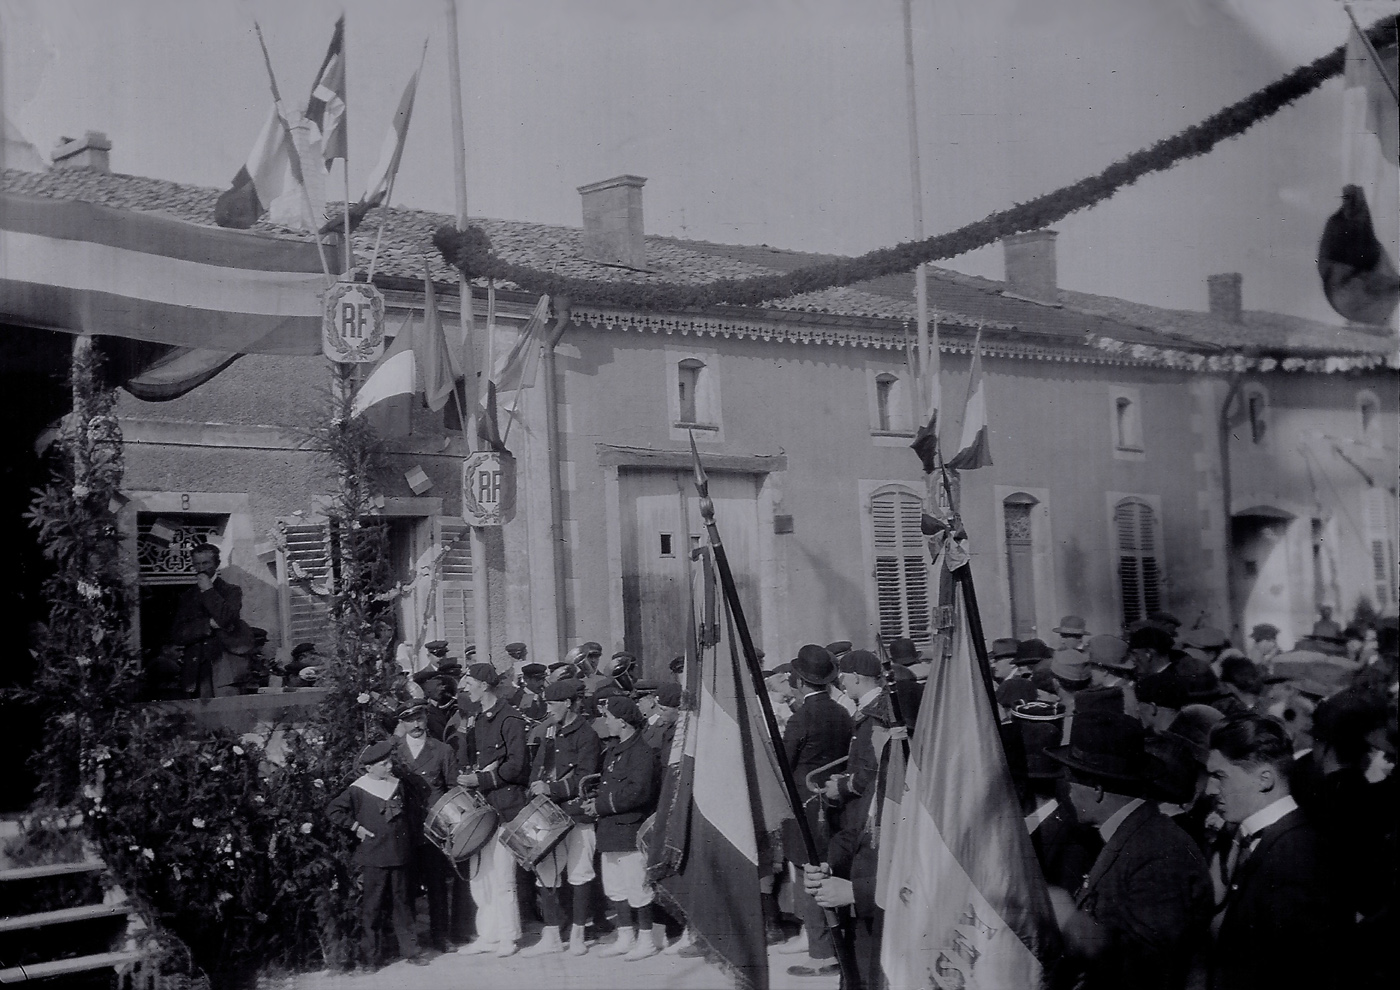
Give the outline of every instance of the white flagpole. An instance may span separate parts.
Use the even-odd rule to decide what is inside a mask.
[[[921,241],[925,237],[914,63],[911,0],[903,0],[903,18],[911,183],[912,193],[912,210],[915,238]],[[920,356],[920,396],[924,401],[924,412],[934,403],[941,406],[940,371],[941,358],[939,354],[936,328],[930,335],[928,316],[926,266],[921,264],[915,269],[916,281],[917,337]]]
[[[465,135],[456,0],[446,0],[449,81],[452,115],[454,169],[456,200],[456,227],[461,232],[468,226]],[[473,526],[471,532],[472,583],[475,639],[480,660],[490,661],[491,641],[489,594],[489,568],[482,527]],[[476,343],[472,339],[472,296],[470,284],[465,274],[459,272],[459,289],[461,330],[464,348],[474,349]],[[468,404],[464,437],[468,451],[475,449],[477,421],[475,402]]]

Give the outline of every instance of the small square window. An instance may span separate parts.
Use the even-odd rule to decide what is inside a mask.
[[[674,557],[673,546],[673,536],[669,533],[661,533],[659,536],[660,556],[665,557]]]

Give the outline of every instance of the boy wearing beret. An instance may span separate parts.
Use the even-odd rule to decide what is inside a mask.
[[[580,712],[585,687],[578,680],[565,680],[546,686],[543,697],[548,709],[542,741],[532,763],[530,794],[550,798],[569,814],[575,826],[534,868],[541,886],[541,911],[544,928],[540,942],[521,954],[532,956],[561,952],[559,892],[566,874],[572,891],[573,919],[568,947],[570,955],[586,954],[585,925],[589,910],[591,881],[595,878],[594,857],[596,848],[595,817],[584,811],[581,802],[582,779],[599,771],[602,746],[597,734]]]
[[[360,868],[363,882],[361,905],[362,938],[361,943],[362,961],[367,967],[377,966],[381,957],[376,928],[387,899],[391,908],[394,928],[401,955],[416,965],[426,965],[426,960],[420,955],[414,929],[408,874],[413,858],[413,826],[406,808],[404,791],[393,771],[394,742],[385,739],[366,748],[359,761],[366,771],[328,805],[327,816],[334,825],[354,832],[361,841],[352,860]]]
[[[644,858],[635,843],[642,821],[655,809],[658,791],[658,769],[654,753],[640,737],[644,719],[634,700],[625,696],[608,697],[600,720],[614,740],[604,753],[601,777],[595,797],[584,802],[584,811],[597,816],[597,845],[601,854],[604,891],[617,912],[619,935],[616,943],[601,951],[599,955],[622,956],[627,961],[636,961],[655,955],[661,948],[654,940],[651,911],[653,892],[646,879]],[[628,923],[635,910],[635,928]]]

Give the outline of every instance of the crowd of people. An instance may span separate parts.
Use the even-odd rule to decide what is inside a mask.
[[[1157,613],[1118,634],[1093,635],[1082,618],[1067,615],[1056,628],[1057,644],[1006,638],[987,644],[1004,749],[1061,936],[1048,976],[1056,987],[1258,988],[1392,985],[1396,967],[1383,935],[1393,917],[1396,880],[1395,706],[1400,635],[1394,620],[1342,630],[1327,613],[1290,651],[1280,651],[1274,627],[1256,626],[1245,650],[1211,627],[1183,629],[1171,615]],[[525,644],[511,643],[512,677],[468,654],[461,663],[442,642],[427,644],[434,663],[413,675],[416,696],[401,707],[394,733],[363,752],[364,774],[331,804],[332,820],[362,838],[355,857],[364,875],[364,963],[377,966],[386,956],[381,924],[390,918],[401,956],[424,962],[414,928],[415,901],[426,894],[430,944],[439,952],[610,955],[632,962],[663,952],[694,956],[702,951],[654,899],[643,848],[685,696],[683,658],[675,658],[664,681],[638,680],[638,659],[588,642],[549,666],[529,661]],[[872,815],[885,739],[912,736],[931,663],[910,640],[895,640],[873,652],[846,642],[803,646],[787,661],[763,672],[819,856],[809,863],[794,821],[759,883],[767,944],[792,957],[786,969],[794,977],[834,975],[839,939],[852,949],[862,987],[878,987],[882,913],[874,899],[877,854]],[[544,798],[571,827],[546,855],[528,867],[496,840],[458,862],[423,829],[431,810],[458,786],[481,798],[503,826]],[[540,922],[540,937],[527,946],[524,920]],[[829,908],[844,922],[829,931]]]

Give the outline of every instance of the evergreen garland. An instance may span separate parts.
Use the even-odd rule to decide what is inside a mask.
[[[1309,93],[1343,70],[1346,46],[1341,46],[1175,135],[1109,165],[1102,172],[947,233],[783,273],[739,279],[719,279],[696,285],[638,283],[620,280],[602,281],[570,277],[506,261],[495,255],[488,236],[476,225],[461,231],[447,225],[438,229],[432,240],[445,259],[468,277],[511,281],[527,292],[563,296],[579,302],[643,310],[681,310],[722,306],[747,306],[913,270],[924,263],[955,257],[1018,233],[1038,230],[1099,203],[1142,178],[1208,152],[1221,142],[1235,137]],[[1366,30],[1373,43],[1381,43],[1394,22],[1384,18]]]

